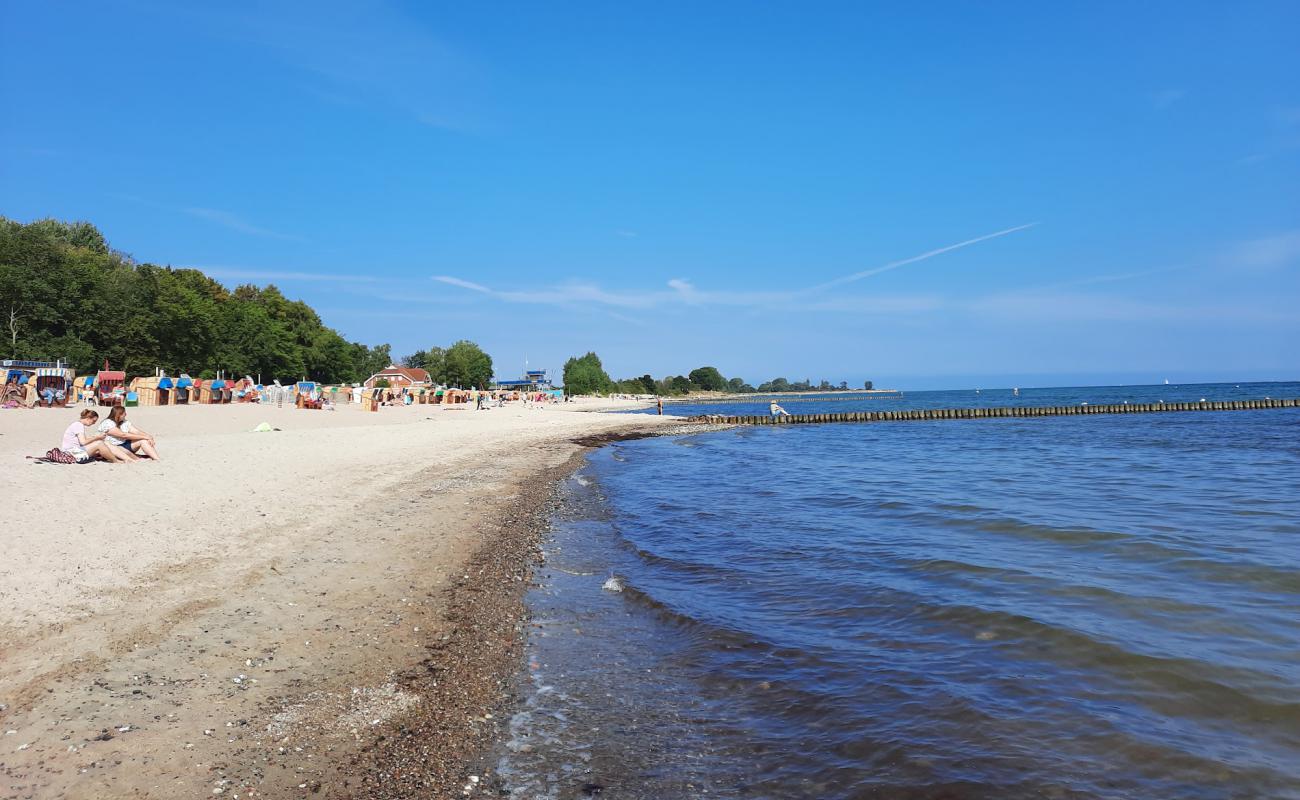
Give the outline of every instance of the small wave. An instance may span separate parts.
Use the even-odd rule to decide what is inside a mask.
[[[1293,622],[1300,608],[1295,486],[1300,480],[1294,414],[1069,418],[1066,424],[1025,420],[928,426],[800,426],[700,434],[692,448],[649,438],[592,455],[591,518],[564,524],[554,580],[531,596],[538,617],[555,622],[533,632],[552,691],[530,724],[554,758],[525,753],[540,791],[570,797],[583,769],[630,796],[714,796],[797,797],[1300,797],[1300,645]],[[607,574],[623,587],[616,596],[597,589]],[[1187,463],[1214,463],[1213,475],[1188,472]],[[1086,400],[1103,403],[1109,390],[1089,390]]]

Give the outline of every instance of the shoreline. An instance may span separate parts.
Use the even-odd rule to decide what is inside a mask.
[[[188,442],[168,436],[156,410],[131,410],[165,447],[163,463],[125,466],[22,465],[2,475],[15,496],[39,496],[60,484],[111,506],[110,519],[174,480],[187,490],[163,496],[160,529],[100,531],[92,526],[0,531],[5,548],[21,557],[0,569],[0,592],[11,607],[0,629],[0,729],[16,732],[0,739],[0,774],[13,797],[171,797],[175,796],[300,797],[307,793],[354,797],[457,796],[499,732],[507,687],[522,651],[522,599],[560,480],[574,471],[589,448],[607,439],[700,431],[672,417],[514,410],[469,413],[417,408],[373,415],[284,410],[276,422],[285,432],[238,438],[271,409],[175,410],[173,420],[196,424],[205,414],[241,417],[233,430],[213,430]],[[276,463],[244,476],[251,447],[285,448],[278,461],[316,460],[336,450],[341,440],[357,455],[359,476],[280,473]],[[61,427],[70,410],[0,414],[3,457],[21,459],[13,443],[45,441],[11,421]],[[239,510],[167,528],[179,508],[211,509],[209,502]],[[125,549],[114,581],[92,570],[100,547]],[[392,479],[371,474],[369,460],[387,455],[402,467]],[[222,526],[258,510],[280,520],[223,531]],[[427,464],[410,464],[393,448],[422,448],[440,453]],[[261,504],[263,494],[296,506],[285,516]],[[204,538],[203,547],[167,551],[164,542]],[[234,458],[212,463],[200,455],[234,451]],[[96,591],[67,590],[83,576]],[[289,436],[301,422],[322,428]]]
[[[521,662],[527,618],[523,598],[540,557],[540,545],[554,510],[558,485],[585,460],[586,448],[578,449],[562,464],[526,478],[519,492],[497,521],[497,530],[485,537],[464,567],[464,575],[445,590],[446,613],[442,636],[430,637],[426,656],[395,681],[401,690],[419,698],[410,711],[390,721],[389,730],[358,746],[340,765],[322,774],[319,779],[335,795],[356,798],[399,798],[458,795],[488,788],[492,768],[484,758],[501,735],[513,700],[507,689]]]

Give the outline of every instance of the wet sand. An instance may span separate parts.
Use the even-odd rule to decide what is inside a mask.
[[[0,797],[427,797],[488,795],[491,778],[475,760],[497,733],[504,692],[521,653],[522,595],[558,477],[570,472],[585,447],[608,437],[670,430],[676,419],[586,412],[611,405],[578,403],[541,409],[510,408],[479,412],[416,405],[368,414],[350,406],[333,413],[243,406],[131,409],[130,418],[157,436],[164,462],[119,466],[38,465],[23,459],[56,445],[74,410],[0,411],[0,485],[12,512],[0,538]],[[250,433],[263,420],[281,431]]]

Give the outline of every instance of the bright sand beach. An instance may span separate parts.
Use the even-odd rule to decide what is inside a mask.
[[[672,426],[674,417],[586,413],[634,404],[592,401],[538,408],[511,407],[480,412],[419,405],[367,413],[354,406],[331,412],[241,405],[130,409],[130,419],[157,436],[163,462],[122,465],[45,465],[24,459],[56,446],[75,409],[0,412],[0,478],[8,519],[0,531],[0,798],[399,796],[435,796],[488,785],[468,779],[476,753],[498,733],[502,681],[517,666],[522,594],[555,478],[571,469],[584,439]],[[262,421],[281,430],[253,434]]]

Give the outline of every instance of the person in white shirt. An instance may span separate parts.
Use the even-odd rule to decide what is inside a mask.
[[[140,455],[156,461],[161,460],[157,450],[156,441],[152,435],[132,425],[126,418],[126,408],[121,405],[115,405],[110,411],[107,418],[99,423],[98,430],[105,435],[106,440],[110,445],[125,451],[129,460],[139,460]]]

